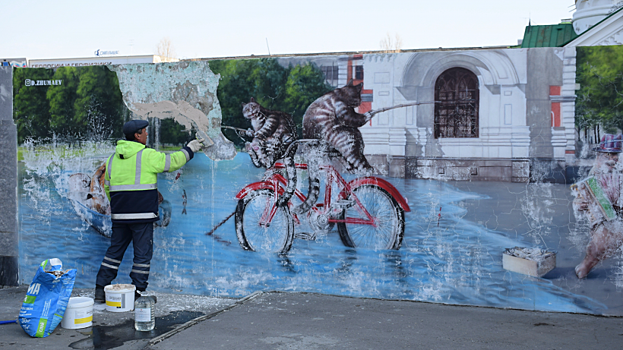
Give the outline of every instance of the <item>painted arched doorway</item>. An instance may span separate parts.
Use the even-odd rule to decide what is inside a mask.
[[[437,78],[435,86],[435,103],[434,130],[435,138],[475,138],[479,137],[479,115],[478,111],[479,101],[479,87],[477,75],[468,70],[463,68],[455,67],[445,71]]]

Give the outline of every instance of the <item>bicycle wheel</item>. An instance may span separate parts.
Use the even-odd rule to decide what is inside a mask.
[[[239,200],[236,210],[235,221],[236,232],[239,243],[243,249],[253,251],[278,253],[282,254],[287,252],[291,247],[294,235],[294,226],[292,217],[287,206],[279,207],[269,225],[265,226],[260,226],[260,221],[265,212],[270,209],[276,202],[273,190],[267,189],[253,190],[243,198]]]
[[[359,200],[361,204],[368,212],[376,223],[376,227],[372,225],[337,222],[340,237],[344,245],[350,247],[373,249],[399,249],[401,245],[405,226],[404,211],[397,202],[387,191],[376,185],[367,184],[354,188],[352,191]],[[344,220],[350,218],[367,219],[367,216],[359,209],[357,203],[342,211],[339,219]]]

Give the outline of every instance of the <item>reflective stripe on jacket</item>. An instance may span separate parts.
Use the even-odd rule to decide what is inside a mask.
[[[188,146],[177,152],[166,154],[146,147],[140,142],[121,140],[117,142],[116,152],[107,159],[106,166],[105,181],[104,188],[111,204],[112,222],[135,223],[153,222],[158,220],[158,206],[157,173],[171,172],[179,169],[195,156]]]

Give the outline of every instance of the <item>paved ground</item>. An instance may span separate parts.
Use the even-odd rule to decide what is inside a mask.
[[[147,333],[134,331],[134,312],[115,313],[106,311],[104,304],[99,304],[94,307],[93,320],[93,327],[76,330],[63,329],[60,324],[51,335],[43,339],[31,338],[26,334],[18,324],[8,324],[0,325],[0,349],[61,349],[65,348],[82,349],[109,349],[113,348],[128,349],[143,349],[151,339],[193,319],[220,311],[235,303],[236,299],[216,298],[202,296],[180,295],[159,293],[156,311],[156,320],[157,330]],[[0,288],[0,321],[17,320],[22,301],[26,293],[27,286]],[[74,289],[72,296],[82,296],[93,297],[93,289]]]
[[[623,317],[604,317],[576,314],[552,313],[443,305],[416,302],[350,298],[302,293],[257,293],[241,300],[226,299],[181,295],[159,294],[156,331],[146,333],[133,331],[133,313],[112,313],[102,310],[94,310],[94,327],[78,330],[69,330],[59,327],[48,338],[36,339],[28,337],[17,324],[0,325],[0,347],[6,349],[226,349],[509,349],[623,349]],[[26,287],[0,289],[0,320],[9,320],[17,317]],[[76,290],[76,294],[89,295],[89,290]]]

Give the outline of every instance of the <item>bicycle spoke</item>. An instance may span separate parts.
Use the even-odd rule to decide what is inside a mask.
[[[260,190],[249,194],[242,202],[239,208],[241,219],[237,221],[237,234],[242,246],[249,250],[265,252],[284,252],[288,250],[291,244],[293,235],[292,220],[288,211],[284,208],[275,208],[275,199],[272,191],[268,190]],[[270,217],[271,212],[275,212],[271,220],[267,222]]]
[[[367,185],[356,188],[353,192],[361,204],[361,206],[355,205],[345,210],[344,217],[345,222],[339,224],[340,234],[345,245],[361,248],[378,249],[394,249],[400,245],[400,241],[404,228],[404,216],[397,204],[385,191],[376,186],[371,185]],[[363,223],[369,220],[365,212],[366,211],[372,216],[373,223]]]

